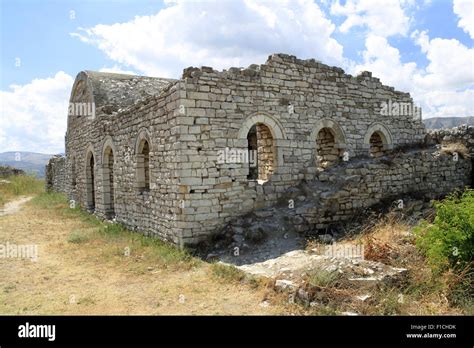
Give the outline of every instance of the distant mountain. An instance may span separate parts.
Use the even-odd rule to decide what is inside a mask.
[[[474,119],[473,115],[468,117],[438,117],[423,119],[423,123],[424,123],[427,129],[434,129],[451,128],[459,126],[463,124],[468,124],[466,125],[474,126]]]
[[[51,154],[43,154],[39,153],[18,151],[19,152],[12,151],[10,152],[6,152],[0,153],[0,165],[7,165],[16,168],[24,170],[26,173],[33,174],[41,178],[45,176],[45,166],[49,160],[53,155]]]

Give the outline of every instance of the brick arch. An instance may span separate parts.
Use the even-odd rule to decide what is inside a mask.
[[[381,123],[377,122],[376,122],[369,127],[365,135],[363,144],[364,148],[364,149],[369,150],[370,148],[370,142],[371,136],[375,133],[377,133],[381,138],[383,143],[384,149],[384,150],[388,150],[393,148],[393,138],[391,133],[387,127]]]
[[[331,130],[332,135],[334,136],[335,142],[335,148],[342,149],[346,148],[346,137],[344,132],[337,122],[330,119],[325,118],[318,121],[312,131],[310,135],[310,140],[312,143],[316,142],[318,134],[323,128],[327,128]]]
[[[239,131],[238,136],[239,139],[246,139],[248,133],[253,125],[260,123],[266,125],[269,129],[274,139],[281,140],[286,139],[286,135],[283,127],[277,119],[270,115],[266,113],[260,113],[248,116],[244,121]]]

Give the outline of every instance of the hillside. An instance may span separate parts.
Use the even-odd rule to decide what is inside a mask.
[[[438,117],[423,119],[423,123],[424,123],[427,129],[434,129],[451,128],[459,126],[463,124],[474,126],[474,119],[473,115],[468,117]]]
[[[18,151],[18,152],[11,151],[7,152],[0,153],[0,165],[8,165],[15,168],[21,169],[28,173],[34,174],[40,178],[44,177],[45,173],[45,166],[50,158],[54,155],[50,154],[46,154],[31,152]]]

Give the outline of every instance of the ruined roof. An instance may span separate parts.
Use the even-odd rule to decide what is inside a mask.
[[[110,114],[133,104],[139,100],[158,94],[165,88],[176,80],[164,78],[141,76],[122,74],[91,71],[82,71],[77,76],[71,93],[70,102],[91,102],[95,103],[96,113],[101,113]]]

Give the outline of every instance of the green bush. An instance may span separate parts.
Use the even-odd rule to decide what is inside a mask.
[[[440,272],[449,268],[458,269],[463,269],[472,265],[474,253],[474,190],[469,189],[461,193],[456,193],[439,202],[434,202],[434,206],[436,210],[436,216],[432,224],[424,221],[415,229],[416,241],[417,246],[427,258],[428,262],[434,271]]]

